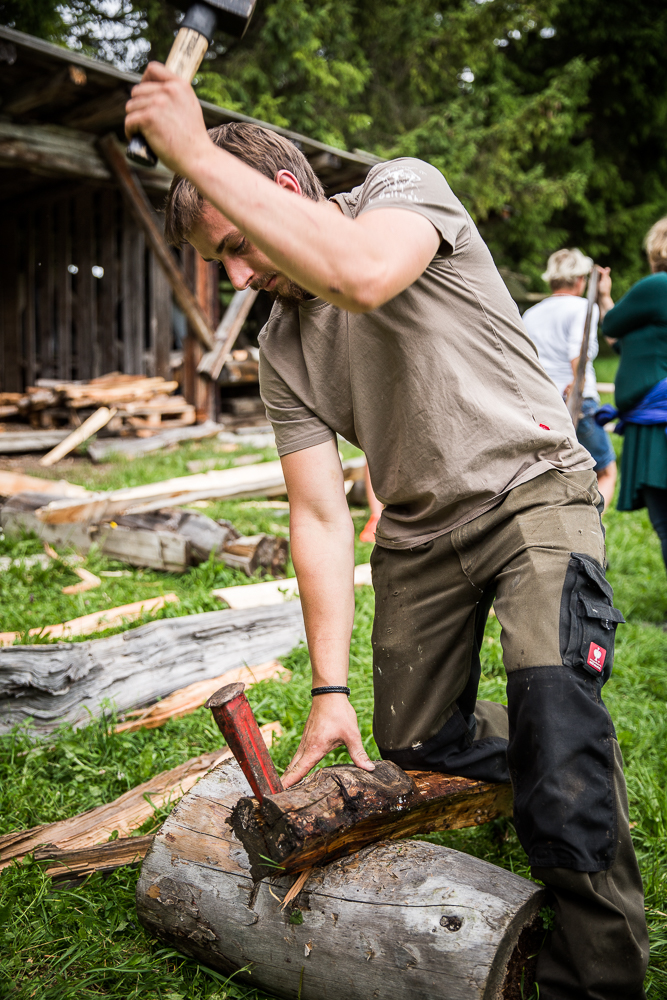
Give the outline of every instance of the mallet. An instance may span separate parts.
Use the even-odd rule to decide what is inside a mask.
[[[168,70],[191,83],[212,40],[216,27],[240,39],[247,29],[257,0],[207,0],[192,4],[186,13],[165,64]],[[127,146],[127,157],[142,167],[156,167],[157,157],[141,133],[135,133]]]
[[[256,797],[261,804],[265,796],[283,791],[282,783],[267,750],[261,733],[247,698],[244,693],[244,684],[240,682],[224,686],[214,693],[206,703],[206,707],[211,709],[215,720],[235,758],[241,767]]]

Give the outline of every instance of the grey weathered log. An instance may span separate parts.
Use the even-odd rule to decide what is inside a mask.
[[[31,492],[14,495],[0,510],[0,524],[9,537],[20,537],[29,531],[54,547],[71,547],[81,554],[86,554],[94,544],[102,554],[134,566],[152,568],[172,572],[184,572],[188,567],[206,561],[213,552],[220,561],[251,576],[258,570],[284,577],[289,554],[287,539],[269,535],[243,536],[227,521],[216,521],[198,512],[168,508],[144,513],[121,515],[112,523],[48,524],[37,518],[34,512],[44,504],[47,495]]]
[[[236,762],[215,767],[184,797],[161,828],[145,858],[137,888],[137,909],[140,921],[153,935],[226,975],[252,965],[252,974],[240,973],[238,978],[279,997],[306,1000],[435,1000],[502,1000],[506,993],[507,980],[520,980],[521,970],[515,950],[523,931],[538,937],[526,956],[537,951],[544,935],[539,914],[547,895],[539,886],[478,859],[440,846],[416,841],[381,842],[343,860],[315,869],[301,892],[284,911],[280,903],[294,879],[285,875],[255,885],[250,877],[248,857],[226,822],[237,800],[251,791]],[[524,982],[525,995],[530,995],[530,968]]]
[[[113,455],[119,455],[129,458],[133,458],[160,450],[183,441],[203,439],[214,436],[220,432],[220,425],[213,421],[207,421],[198,425],[163,430],[148,438],[113,438],[99,439],[88,445],[87,451],[90,458],[96,463],[105,461]]]
[[[111,637],[76,643],[0,647],[0,733],[7,733],[14,725],[32,720],[37,731],[48,732],[64,721],[80,727],[103,712],[105,702],[121,711],[151,703],[188,684],[211,678],[249,663],[261,663],[288,653],[304,636],[303,620],[300,602],[295,601],[280,605],[240,611],[216,611],[157,621]]]
[[[97,135],[57,125],[26,125],[5,121],[0,123],[0,166],[24,169],[41,175],[83,178],[99,182],[112,182],[112,174],[96,148]],[[141,178],[146,187],[156,191],[168,191],[171,179],[170,171],[163,169],[140,171]]]
[[[0,433],[0,454],[21,453],[47,451],[54,447],[68,436],[71,431],[66,430],[29,430],[17,432],[8,432]]]

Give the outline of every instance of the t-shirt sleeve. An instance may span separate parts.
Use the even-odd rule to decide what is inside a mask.
[[[441,252],[446,254],[461,248],[461,244],[469,239],[470,231],[469,218],[462,204],[452,191],[442,173],[430,164],[415,158],[401,158],[372,168],[362,188],[356,214],[380,208],[401,208],[421,214],[431,222],[447,247],[441,248]]]
[[[274,430],[279,457],[335,439],[335,432],[305,405],[275,370],[260,350],[259,376],[261,397]]]

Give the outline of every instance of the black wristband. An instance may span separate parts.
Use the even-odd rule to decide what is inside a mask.
[[[311,689],[311,696],[313,696],[330,693],[341,693],[346,695],[349,697],[351,692],[350,688],[345,686],[324,686]]]

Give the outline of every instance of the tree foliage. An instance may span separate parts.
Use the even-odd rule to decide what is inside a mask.
[[[647,227],[667,209],[665,178],[667,97],[662,82],[662,57],[667,39],[667,7],[651,3],[557,0],[319,0],[260,0],[249,30],[241,42],[218,35],[195,82],[200,97],[347,149],[362,148],[385,156],[417,155],[440,167],[483,231],[499,263],[529,273],[538,287],[545,256],[562,245],[577,245],[619,271],[622,287],[642,274],[641,238]],[[138,70],[148,58],[165,59],[184,5],[166,0],[7,0],[0,0],[0,19],[49,38],[65,30],[72,45]]]

